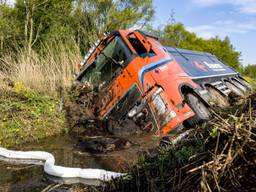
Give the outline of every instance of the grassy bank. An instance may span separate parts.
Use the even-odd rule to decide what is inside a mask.
[[[64,44],[57,41],[54,41],[49,44],[45,44],[41,51],[35,52],[34,50],[20,49],[0,56],[0,142],[0,146],[14,146],[26,142],[35,141],[43,138],[61,133],[67,129],[65,123],[65,114],[57,112],[58,103],[64,95],[66,90],[71,86],[74,75],[76,64],[80,62],[81,58],[79,48],[76,43]]]
[[[2,81],[0,88],[0,146],[7,147],[11,146],[15,146],[29,142],[33,142],[40,139],[65,132],[67,129],[65,123],[65,118],[64,113],[59,113],[57,109],[58,109],[58,101],[42,94],[40,94],[26,87],[23,83],[19,82],[13,83],[13,85],[9,85]]]

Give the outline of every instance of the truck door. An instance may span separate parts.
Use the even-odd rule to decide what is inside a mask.
[[[152,48],[151,44],[147,41],[146,37],[142,35],[139,31],[134,31],[136,32],[130,33],[127,37],[131,45],[135,50],[140,57],[144,58],[149,55],[148,54],[152,53]]]

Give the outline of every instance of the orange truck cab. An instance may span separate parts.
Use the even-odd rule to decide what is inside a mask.
[[[222,63],[215,57],[207,54],[207,61],[197,61],[193,62],[188,54],[195,55],[205,54],[206,53],[194,52],[174,48],[166,47],[160,44],[157,38],[140,31],[119,30],[104,35],[87,54],[81,64],[80,71],[76,79],[83,83],[88,83],[102,90],[107,90],[103,100],[103,104],[99,113],[99,118],[107,123],[107,130],[114,132],[118,126],[121,131],[123,126],[137,127],[141,130],[146,132],[153,131],[161,135],[165,135],[185,122],[203,120],[210,118],[207,108],[210,104],[211,96],[207,87],[211,86],[223,96],[227,96],[231,91],[227,86],[223,87],[223,82],[233,79],[245,87],[245,82],[240,78],[239,74]],[[198,71],[204,73],[196,73],[196,69]]]

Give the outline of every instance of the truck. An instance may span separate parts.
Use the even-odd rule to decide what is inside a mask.
[[[182,125],[193,126],[200,122],[209,120],[211,117],[210,108],[215,106],[224,107],[229,105],[230,98],[243,97],[251,90],[250,85],[243,79],[239,73],[221,61],[215,56],[209,53],[200,52],[164,46],[159,42],[157,37],[139,30],[118,30],[113,32],[101,35],[99,39],[89,51],[80,65],[78,74],[75,79],[81,83],[93,85],[98,90],[104,90],[104,95],[101,99],[102,103],[98,113],[98,118],[103,121],[108,132],[115,134],[122,132],[123,127],[131,127],[131,130],[135,127],[143,132],[153,132],[159,135],[166,135]]]

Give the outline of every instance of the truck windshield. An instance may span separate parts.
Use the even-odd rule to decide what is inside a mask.
[[[77,78],[83,83],[87,82],[94,85],[98,85],[109,82],[111,80],[112,80],[121,69],[123,64],[124,64],[128,57],[127,53],[127,48],[124,43],[120,36],[116,36],[112,41],[107,44],[107,45],[100,54],[98,54],[92,64]]]

